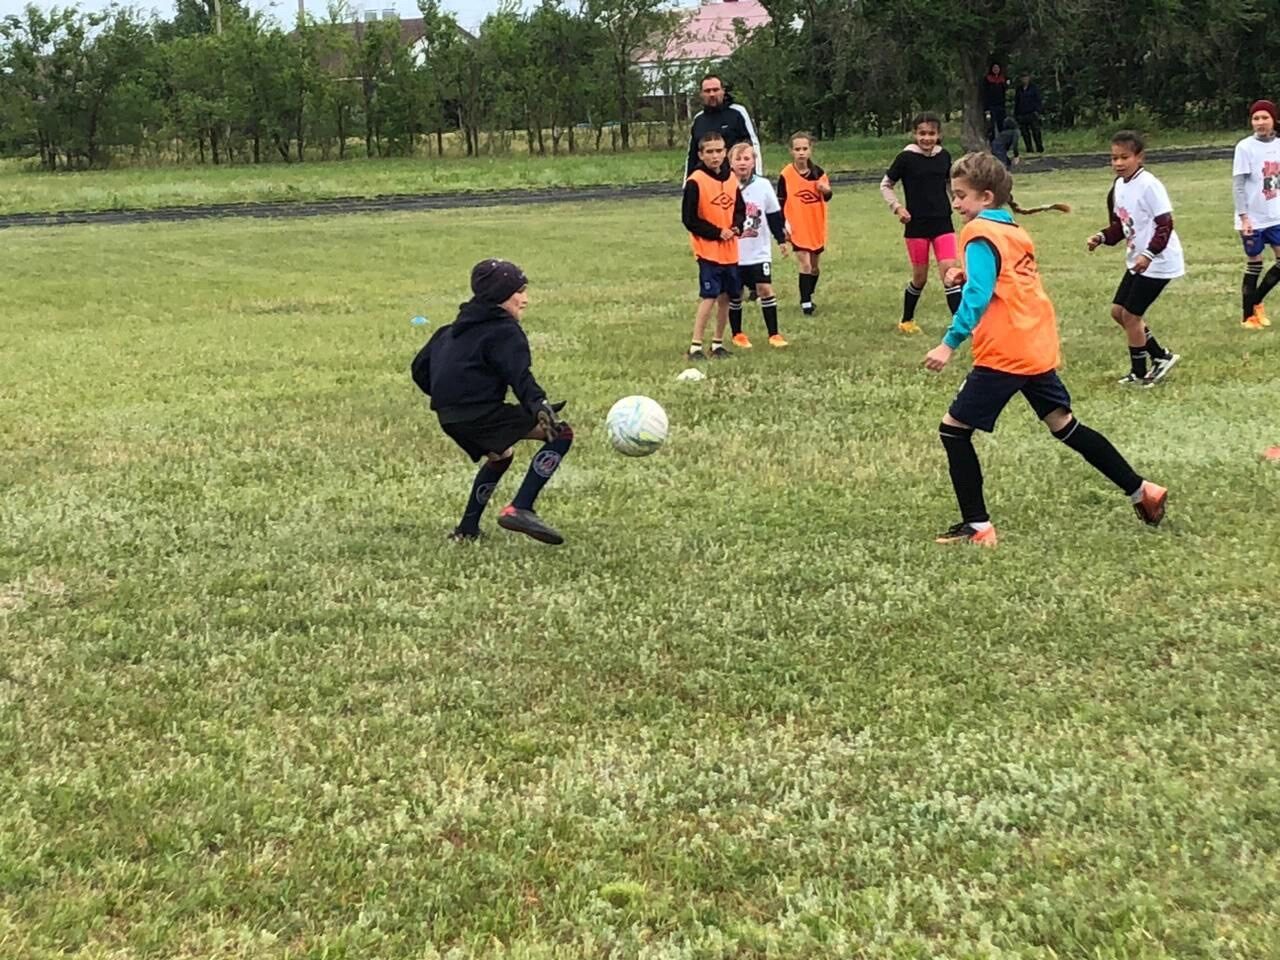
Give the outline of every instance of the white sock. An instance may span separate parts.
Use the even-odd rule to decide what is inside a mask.
[[[1129,500],[1131,504],[1136,504],[1141,501],[1144,488],[1146,484],[1145,479],[1139,486],[1136,491],[1129,495]]]
[[[992,523],[989,521],[985,521],[981,522],[971,522],[969,525],[976,531],[983,531],[991,527]]]

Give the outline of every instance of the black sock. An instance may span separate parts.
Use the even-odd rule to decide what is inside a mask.
[[[904,302],[902,323],[906,323],[912,321],[922,293],[922,289],[915,287],[913,283],[909,282],[904,291]]]
[[[732,335],[737,335],[742,333],[742,304],[741,300],[730,300],[728,317]]]
[[[1147,370],[1148,353],[1145,346],[1141,347],[1136,347],[1130,346],[1129,351],[1131,366],[1131,372],[1138,377],[1145,377]]]
[[[811,276],[810,295],[812,296],[818,286],[820,278],[820,272],[816,270]]]
[[[1064,429],[1053,432],[1053,436],[1078,453],[1088,462],[1130,497],[1141,487],[1142,479],[1105,436],[1093,430],[1074,418]]]
[[[816,276],[812,274],[807,274],[801,273],[799,276],[799,283],[801,304],[806,305],[811,304],[813,291],[816,285]]]
[[[1280,260],[1267,271],[1258,285],[1256,293],[1256,302],[1261,303],[1272,289],[1278,284],[1280,284]]]
[[[547,482],[558,468],[563,458],[571,447],[574,435],[571,426],[564,424],[556,440],[546,442],[533,459],[520,487],[511,504],[518,509],[532,510],[536,499]]]
[[[776,298],[771,296],[760,300],[760,304],[763,317],[769,336],[774,336],[778,334],[778,319],[777,302]]]
[[[513,461],[511,456],[498,461],[485,461],[476,474],[464,512],[458,526],[458,530],[466,532],[478,532],[481,516],[497,484]]]
[[[948,458],[950,476],[961,513],[962,520],[967,523],[976,523],[989,521],[983,494],[983,480],[981,467],[972,442],[973,429],[950,426],[944,423],[939,428],[940,437]]]
[[[1259,301],[1257,294],[1258,281],[1262,271],[1262,263],[1247,262],[1242,283],[1242,298],[1243,318],[1248,319],[1252,314],[1254,308]]]
[[[1166,360],[1171,355],[1169,351],[1161,346],[1148,327],[1145,331],[1147,338],[1145,348],[1150,358],[1154,360]]]
[[[961,303],[963,286],[948,287],[945,290],[946,299],[950,313],[953,317],[957,313]]]

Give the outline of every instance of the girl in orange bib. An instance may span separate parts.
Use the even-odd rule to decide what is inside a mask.
[[[1032,239],[1003,208],[1011,203],[1012,179],[1007,169],[991,154],[971,153],[961,158],[951,169],[952,206],[966,222],[959,239],[963,268],[951,268],[946,284],[963,283],[961,302],[942,343],[926,354],[925,367],[940,372],[963,341],[972,335],[974,364],[939,427],[962,520],[936,538],[938,543],[970,543],[994,547],[998,540],[985,505],[982,472],[972,440],[975,428],[991,433],[1002,410],[1020,392],[1054,437],[1075,451],[1126,494],[1141,520],[1155,527],[1164,517],[1168,490],[1140,477],[1106,437],[1074,418],[1069,393],[1056,372],[1060,359],[1055,310],[1041,283]]]
[[[802,311],[807,316],[815,314],[813,295],[818,282],[820,257],[827,243],[827,205],[832,195],[829,179],[821,167],[812,162],[812,136],[806,132],[798,132],[790,138],[792,162],[781,170],[776,191],[786,220],[789,240],[794,250],[799,270],[799,286]]]

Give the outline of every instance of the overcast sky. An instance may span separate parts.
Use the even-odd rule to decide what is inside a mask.
[[[443,7],[456,13],[463,27],[472,29],[498,7],[498,0],[444,0]],[[366,2],[351,0],[351,6],[358,10],[366,8],[379,9],[395,7],[401,17],[415,17],[419,15],[416,0],[372,0]],[[248,0],[254,10],[271,10],[277,19],[291,22],[297,8],[297,0],[271,3],[267,0]],[[109,0],[68,0],[64,2],[52,3],[36,0],[35,5],[44,9],[76,5],[85,10],[99,10],[110,6]],[[172,17],[173,5],[169,0],[132,0],[131,4],[145,10],[154,10],[164,17]],[[23,0],[0,0],[0,16],[20,13],[28,4]],[[327,0],[306,0],[308,11],[319,18],[327,13]]]

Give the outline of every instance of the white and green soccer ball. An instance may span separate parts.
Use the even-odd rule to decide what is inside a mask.
[[[637,395],[622,398],[613,405],[606,418],[606,427],[610,443],[618,452],[631,457],[647,456],[655,452],[667,438],[669,428],[667,415],[661,406],[651,398]]]

